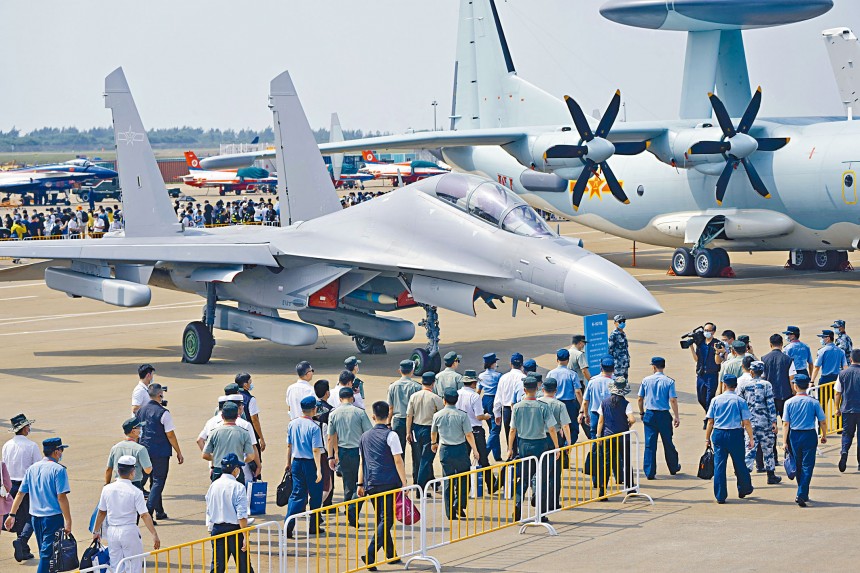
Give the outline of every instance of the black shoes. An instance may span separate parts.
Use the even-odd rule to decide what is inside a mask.
[[[781,483],[783,477],[777,476],[771,472],[768,476],[767,480],[767,484],[770,485],[775,485]]]
[[[14,559],[19,563],[25,560],[25,555],[29,554],[29,550],[25,548],[25,544],[18,537],[12,541],[14,552]]]
[[[369,571],[378,571],[378,567],[374,566],[370,566],[366,569]],[[361,556],[360,558],[362,562],[366,564],[367,562],[366,558],[365,556]]]
[[[674,475],[678,474],[681,470],[681,466],[679,463],[676,468],[674,470],[670,470],[670,474],[673,475]]]
[[[738,497],[742,499],[752,494],[754,490],[754,488],[750,488],[748,491],[741,493],[739,493]]]
[[[168,515],[163,511],[156,511],[155,514],[154,518],[158,520],[165,520],[169,519]]]
[[[657,478],[654,476],[647,476],[646,474],[646,479],[650,481],[650,480],[654,480]],[[674,476],[674,473],[673,474]]]
[[[514,522],[518,522],[520,521],[522,516],[521,513],[521,506],[518,504],[516,504],[514,510],[513,520]]]
[[[847,457],[848,457],[847,453],[842,453],[840,459],[838,463],[838,467],[839,471],[844,473],[846,471],[847,467]]]
[[[803,508],[807,507],[807,505],[806,501],[798,497],[796,497],[795,502],[798,506]]]

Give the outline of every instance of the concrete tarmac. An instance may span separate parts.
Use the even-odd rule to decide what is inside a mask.
[[[792,323],[802,328],[802,339],[815,348],[815,334],[838,318],[847,320],[849,334],[860,332],[853,304],[857,273],[783,270],[786,253],[731,254],[737,279],[707,279],[666,276],[671,249],[640,246],[633,269],[630,242],[570,223],[561,223],[561,233],[582,238],[586,247],[625,267],[653,292],[666,311],[662,316],[628,321],[633,401],[640,379],[650,373],[649,357],[663,355],[679,392],[681,426],[675,433],[683,473],[671,478],[658,451],[658,480],[642,482],[642,491],[654,498],[655,506],[635,500],[622,506],[619,498],[552,515],[559,537],[549,537],[538,527],[519,535],[514,527],[435,550],[446,571],[555,571],[585,569],[687,571],[697,569],[749,571],[784,569],[801,571],[856,568],[858,524],[851,516],[860,505],[860,478],[852,450],[847,473],[838,473],[839,436],[831,437],[817,461],[808,509],[796,507],[794,481],[767,487],[764,474],[754,474],[755,493],[748,499],[737,500],[730,476],[728,504],[716,505],[711,483],[695,478],[696,464],[704,449],[703,413],[695,398],[694,359],[678,345],[680,335],[709,320],[750,337],[757,356],[768,352],[768,336]],[[22,411],[35,420],[33,440],[59,435],[70,446],[63,459],[70,473],[74,531],[82,551],[90,539],[85,530],[101,489],[108,450],[123,437],[119,424],[130,415],[130,397],[140,362],[156,365],[158,382],[165,385],[185,463],[171,463],[164,504],[170,519],[158,522],[163,547],[205,537],[203,496],[208,486],[208,471],[194,440],[237,371],[252,372],[267,448],[263,455],[263,474],[269,483],[268,518],[282,520],[286,510],[274,504],[274,491],[283,471],[288,410],[283,398],[297,362],[310,359],[318,376],[335,382],[344,358],[357,352],[350,338],[323,328],[316,347],[290,348],[221,331],[211,364],[197,366],[180,363],[180,337],[185,324],[201,316],[202,300],[191,295],[155,289],[151,306],[140,309],[121,309],[51,291],[38,278],[0,284],[0,383],[3,391],[0,426],[5,432],[10,417]],[[476,319],[441,310],[442,348],[463,354],[462,368],[480,369],[482,354],[493,351],[503,358],[516,351],[537,360],[542,373],[553,367],[556,348],[569,346],[571,334],[583,331],[581,318],[520,303],[517,317],[512,319],[510,301],[494,311],[478,302]],[[413,342],[388,344],[388,355],[361,356],[368,402],[385,398],[388,384],[396,378],[397,364],[415,347],[424,345],[420,328]],[[19,565],[12,559],[11,534],[0,534],[0,571],[34,570],[37,561]],[[401,315],[417,322],[424,313],[411,309]],[[150,547],[149,533],[143,532],[144,547]],[[851,253],[852,264],[860,265],[860,256]],[[398,570],[398,566],[381,566],[381,571]],[[637,415],[636,431],[644,431]]]

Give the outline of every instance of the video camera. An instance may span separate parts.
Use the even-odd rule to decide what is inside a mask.
[[[680,345],[682,349],[689,349],[694,344],[698,346],[705,343],[704,330],[703,326],[699,326],[687,333],[681,336]]]

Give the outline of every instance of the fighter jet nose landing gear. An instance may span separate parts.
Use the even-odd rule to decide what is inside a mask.
[[[409,358],[416,363],[414,375],[419,376],[428,371],[436,373],[440,372],[442,367],[442,362],[439,350],[440,329],[437,308],[429,305],[420,305],[425,311],[426,315],[425,319],[419,322],[419,326],[424,326],[428,341],[425,348],[415,348]]]
[[[183,333],[182,340],[183,362],[193,364],[206,364],[210,360],[215,343],[213,332],[215,321],[215,307],[217,300],[216,284],[210,282],[205,284],[207,289],[207,300],[202,321],[195,321],[188,324]]]

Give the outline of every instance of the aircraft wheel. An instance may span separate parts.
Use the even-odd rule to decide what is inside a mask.
[[[215,342],[213,337],[206,325],[201,321],[195,321],[188,324],[184,330],[182,342],[183,356],[183,362],[194,364],[204,364],[209,362]]]
[[[790,262],[790,267],[794,270],[808,270],[813,268],[815,253],[814,251],[800,250],[796,250],[789,254],[795,262]]]
[[[377,339],[367,336],[360,336],[358,335],[353,337],[358,351],[362,354],[386,354],[386,351],[383,340]]]
[[[730,260],[729,254],[725,249],[721,248],[713,248],[713,252],[717,258],[718,263],[717,270],[718,276],[723,270],[731,265]]]
[[[693,258],[689,250],[684,248],[677,248],[673,254],[671,263],[671,267],[676,276],[690,276],[694,274]]]
[[[82,203],[83,202],[88,202],[89,200],[89,192],[84,192],[80,195]]]
[[[360,190],[365,190],[365,186],[363,184],[361,185],[360,186]]]
[[[421,376],[426,371],[432,371],[431,356],[429,352],[424,348],[416,348],[411,352],[410,359],[415,363],[414,376]]]
[[[701,249],[696,254],[694,258],[695,273],[700,277],[705,278],[716,276],[719,271],[719,255],[710,249]]]
[[[822,272],[826,272],[836,270],[840,260],[838,251],[829,250],[827,251],[816,251],[812,259],[815,270]]]
[[[71,201],[69,199],[65,199],[64,204],[66,206],[71,206]]]
[[[237,189],[234,193],[238,196],[239,195],[241,195],[241,190]]]
[[[430,354],[430,367],[429,369],[438,374],[442,369],[442,359],[441,355],[438,351]]]

